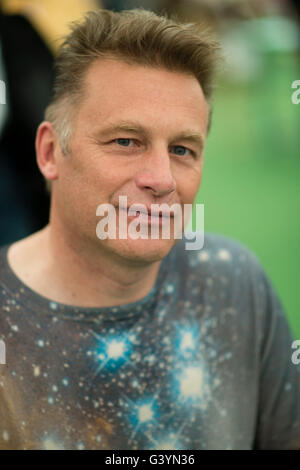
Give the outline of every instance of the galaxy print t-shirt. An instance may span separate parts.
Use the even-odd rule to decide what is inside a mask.
[[[203,249],[186,251],[184,239],[179,241],[162,263],[155,285],[149,294],[140,301],[128,305],[105,308],[82,308],[58,303],[39,295],[23,284],[10,268],[7,261],[7,245],[0,250],[0,336],[6,347],[6,364],[0,364],[0,449],[112,449],[116,450],[171,449],[275,449],[300,448],[300,369],[291,360],[293,338],[280,303],[257,258],[239,243],[216,234],[206,234]]]

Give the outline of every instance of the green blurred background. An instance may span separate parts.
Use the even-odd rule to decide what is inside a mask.
[[[225,73],[221,78],[216,94],[212,128],[207,143],[202,183],[196,202],[205,204],[205,230],[222,233],[242,242],[257,255],[284,305],[294,336],[300,339],[300,258],[299,254],[300,228],[300,154],[299,150],[300,136],[300,105],[293,104],[291,100],[291,83],[300,77],[298,64],[300,59],[295,52],[266,50],[261,52],[261,61],[258,74],[250,83],[242,80],[232,81]]]

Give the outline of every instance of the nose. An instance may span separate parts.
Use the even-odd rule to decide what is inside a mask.
[[[153,196],[160,197],[167,195],[175,191],[176,187],[176,182],[172,174],[170,157],[168,151],[163,149],[158,150],[154,150],[147,152],[143,161],[143,168],[136,174],[136,183],[139,188],[140,189],[149,191]]]

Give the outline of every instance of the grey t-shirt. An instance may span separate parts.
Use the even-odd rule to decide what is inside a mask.
[[[194,449],[277,449],[300,448],[300,368],[291,361],[293,338],[280,303],[257,258],[241,244],[226,237],[211,233],[205,235],[204,249],[185,251],[185,240],[180,240],[163,261],[155,284],[150,293],[140,301],[127,305],[105,308],[84,308],[60,304],[37,294],[19,280],[7,263],[7,246],[0,249],[0,337],[6,344],[6,365],[0,365],[0,448],[7,449]]]

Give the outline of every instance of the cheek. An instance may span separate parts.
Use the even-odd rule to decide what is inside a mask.
[[[177,190],[183,203],[188,204],[192,204],[199,190],[201,179],[202,173],[194,173],[192,174],[184,174],[177,183]]]
[[[65,169],[72,175],[74,182],[78,182],[82,191],[85,191],[105,197],[111,193],[116,185],[118,180],[120,180],[122,176],[122,172],[118,170],[115,163],[110,155],[106,155],[99,149],[93,145],[92,146],[87,143],[84,145],[77,145],[73,153],[73,160],[70,164],[69,168]]]
[[[96,211],[97,202],[95,194],[96,193],[95,188],[93,191],[93,183],[86,173],[86,167],[79,165],[75,158],[72,156],[67,156],[68,160],[67,160],[61,164],[60,180],[58,186],[58,195],[60,202],[61,208],[64,212],[67,218],[71,218],[74,222],[79,223],[83,222],[87,224],[87,220],[92,218]]]

